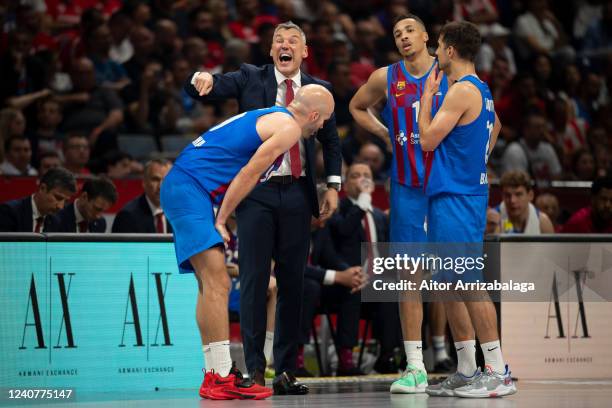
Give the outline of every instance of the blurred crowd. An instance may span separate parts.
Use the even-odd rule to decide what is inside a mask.
[[[524,170],[539,183],[551,180],[589,180],[609,174],[612,121],[609,86],[612,81],[612,0],[576,0],[568,2],[489,0],[373,0],[354,2],[342,0],[115,0],[93,1],[22,0],[1,2],[0,67],[3,80],[0,86],[0,173],[7,175],[34,175],[61,164],[77,175],[94,173],[116,178],[142,174],[142,165],[120,149],[116,139],[125,133],[154,135],[160,155],[166,135],[197,135],[238,111],[234,101],[205,105],[190,98],[182,87],[194,71],[225,72],[235,70],[243,63],[270,64],[269,50],[275,24],[292,19],[306,32],[309,53],[302,70],[333,83],[337,121],[345,161],[348,165],[357,157],[371,164],[377,180],[384,181],[390,156],[384,143],[356,126],[348,110],[348,101],[375,68],[399,60],[389,29],[394,16],[411,11],[426,21],[432,50],[436,46],[437,32],[443,23],[453,20],[468,20],[479,25],[484,39],[477,61],[478,74],[489,83],[503,127],[500,140],[490,161],[490,175],[496,179],[509,170]]]

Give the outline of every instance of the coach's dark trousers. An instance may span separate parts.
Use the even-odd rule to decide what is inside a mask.
[[[300,327],[304,272],[310,239],[310,223],[312,211],[305,177],[288,184],[283,184],[270,181],[258,185],[238,207],[236,212],[237,216],[239,248],[240,304],[240,318],[246,365],[249,372],[264,371],[266,363],[263,351],[266,327],[266,300],[272,258],[276,261],[275,268],[278,290],[274,347],[274,361],[277,375],[284,371],[294,371],[296,367],[297,348],[300,335]]]

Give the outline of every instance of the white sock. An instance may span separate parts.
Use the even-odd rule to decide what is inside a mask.
[[[210,345],[204,345],[203,344],[202,349],[204,356],[205,369],[208,371],[210,370],[211,362],[211,350]]]
[[[485,363],[485,365],[488,365],[493,368],[494,372],[502,374],[505,373],[505,365],[502,354],[499,340],[481,344],[481,348],[483,352]]]
[[[230,354],[230,344],[229,340],[224,340],[226,341],[213,342],[209,344],[210,349],[210,353],[211,365],[210,369],[212,369],[222,377],[226,377],[229,373],[232,366],[232,362]]]
[[[469,377],[473,376],[477,369],[475,355],[475,348],[476,340],[465,340],[467,341],[456,342],[454,343],[457,353],[458,362],[457,371],[463,375]]]
[[[422,341],[403,341],[407,360],[407,364],[412,365],[422,370],[426,370],[423,362],[422,345]]]
[[[445,336],[432,336],[432,340],[434,352],[434,358],[436,362],[440,362],[445,360],[449,358],[447,352],[446,347]]]
[[[266,334],[264,346],[264,353],[266,361],[266,363],[269,367],[272,363],[272,357],[274,338],[274,332],[266,331]]]

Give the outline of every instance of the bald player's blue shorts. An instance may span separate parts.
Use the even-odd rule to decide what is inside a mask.
[[[218,245],[223,245],[222,238],[214,226],[215,217],[211,197],[194,179],[175,165],[163,180],[160,195],[162,208],[166,217],[172,226],[174,233],[175,250],[180,273],[193,273],[194,269],[189,260],[190,257]]]

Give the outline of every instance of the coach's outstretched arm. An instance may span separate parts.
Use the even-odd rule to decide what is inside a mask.
[[[290,117],[283,113],[276,113],[274,118],[265,118],[262,126],[258,123],[257,129],[262,138],[270,135],[262,144],[247,164],[243,167],[230,184],[224,198],[215,222],[215,227],[221,235],[225,242],[229,242],[229,235],[226,228],[226,221],[239,204],[256,185],[264,172],[271,166],[275,159],[288,150],[301,138],[301,128]]]

